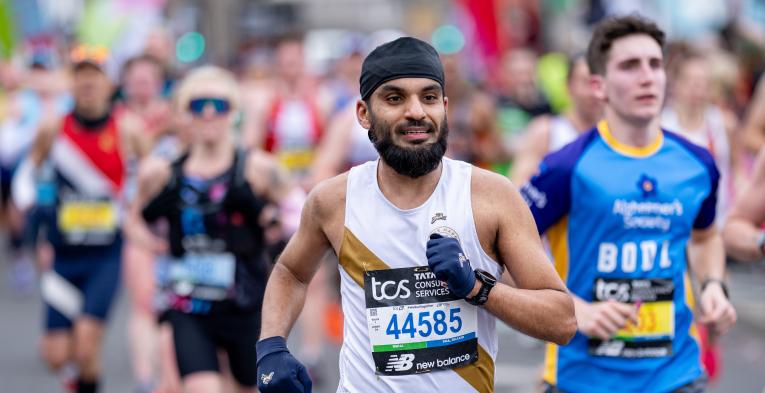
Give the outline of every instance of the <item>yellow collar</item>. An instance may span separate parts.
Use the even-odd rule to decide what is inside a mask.
[[[617,152],[624,155],[638,158],[642,158],[650,156],[657,152],[661,147],[663,143],[663,131],[660,131],[656,138],[648,145],[641,147],[630,146],[617,140],[610,131],[607,121],[603,119],[597,125],[598,132],[605,142],[608,145]]]

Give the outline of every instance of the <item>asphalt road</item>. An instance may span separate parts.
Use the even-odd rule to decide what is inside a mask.
[[[16,295],[8,286],[7,258],[0,258],[0,340],[0,393],[55,393],[61,391],[56,377],[47,372],[38,354],[38,341],[41,330],[42,307],[37,293],[24,296]],[[742,320],[730,334],[722,339],[724,363],[723,377],[708,391],[712,393],[765,393],[765,374],[762,370],[765,363],[765,324],[746,314],[757,313],[762,310],[765,300],[765,269],[748,267],[734,272],[732,290],[735,299],[740,299],[742,309],[751,308],[742,314]],[[543,352],[543,346],[504,327],[500,331],[500,353],[496,367],[496,392],[533,393],[540,375]],[[133,391],[126,336],[126,322],[127,308],[124,293],[118,299],[108,331],[104,351],[104,372],[102,392],[128,393]],[[329,348],[322,362],[322,378],[325,383],[314,390],[319,393],[335,392],[337,377],[337,348]]]

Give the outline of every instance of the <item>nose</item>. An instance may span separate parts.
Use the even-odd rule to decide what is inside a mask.
[[[405,114],[407,118],[417,120],[421,120],[425,118],[426,114],[423,106],[418,97],[416,97],[409,99],[406,108],[406,114]]]
[[[206,119],[210,119],[216,117],[217,112],[213,104],[209,102],[204,106],[202,113],[202,117]]]
[[[654,83],[654,70],[648,62],[643,62],[645,63],[641,64],[640,71],[638,76],[638,80],[641,85],[648,85]]]

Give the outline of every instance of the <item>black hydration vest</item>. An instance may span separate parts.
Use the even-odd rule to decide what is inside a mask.
[[[270,267],[265,256],[264,230],[259,221],[260,214],[267,203],[262,197],[255,195],[245,177],[246,152],[237,149],[233,165],[222,174],[208,179],[197,179],[183,175],[183,166],[189,154],[185,154],[173,163],[171,177],[161,192],[143,208],[142,214],[145,220],[150,223],[164,217],[168,223],[171,259],[169,272],[194,270],[186,282],[175,275],[168,285],[169,289],[188,297],[208,300],[215,304],[213,308],[233,305],[240,309],[260,309]],[[219,269],[222,263],[233,264],[233,284],[226,286],[214,277],[221,276]],[[209,267],[204,263],[219,265]]]

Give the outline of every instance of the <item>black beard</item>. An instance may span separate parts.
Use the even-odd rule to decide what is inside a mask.
[[[436,169],[440,163],[447,149],[448,124],[445,118],[440,128],[438,138],[435,143],[425,144],[413,147],[402,147],[395,144],[392,139],[393,133],[399,133],[400,128],[428,126],[428,132],[435,132],[435,127],[432,123],[425,121],[409,121],[392,129],[391,125],[383,121],[377,121],[373,115],[370,120],[372,124],[368,132],[369,138],[373,143],[383,161],[394,169],[398,174],[416,179],[429,173]]]

